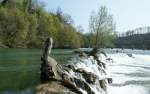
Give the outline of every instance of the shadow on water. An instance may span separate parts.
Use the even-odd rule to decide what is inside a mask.
[[[41,59],[42,51],[39,49],[0,49],[0,94],[35,94],[35,88],[39,83],[40,85],[40,66],[41,62],[40,57]],[[67,60],[71,54],[71,50],[64,50],[60,49],[58,50],[54,50],[52,53],[52,57],[56,58],[57,61],[63,63],[67,62],[64,60]]]

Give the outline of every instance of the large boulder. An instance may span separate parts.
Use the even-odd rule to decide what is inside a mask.
[[[94,49],[89,52],[85,52],[78,50],[79,51],[75,51],[75,54],[73,58],[69,61],[68,60],[68,64],[60,65],[56,60],[49,56],[52,46],[52,42],[53,42],[51,38],[48,38],[46,42],[45,41],[45,46],[42,58],[41,57],[42,62],[41,67],[41,80],[43,84],[39,85],[37,88],[37,94],[106,94],[107,92],[107,87],[108,81],[110,82],[111,82],[110,79],[108,80],[106,70],[105,72],[105,67],[107,67],[103,65],[106,63],[100,61],[96,52],[98,50]]]

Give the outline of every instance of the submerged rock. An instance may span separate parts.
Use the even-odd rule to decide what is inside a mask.
[[[126,54],[130,57],[133,57],[133,55],[129,53]]]
[[[75,51],[75,56],[69,61],[67,62],[70,64],[67,64],[61,65],[56,62],[56,60],[48,56],[51,50],[52,46],[52,39],[50,38],[48,38],[45,44],[44,52],[42,58],[41,57],[42,62],[41,67],[41,80],[43,84],[38,86],[37,89],[37,94],[106,94],[107,92],[107,85],[109,81],[109,84],[112,80],[109,79],[105,70],[106,67],[104,62],[101,62],[97,54],[96,53],[96,49],[95,49],[88,53],[85,53],[81,51]]]
[[[107,84],[105,80],[99,80],[100,87],[104,90],[106,91],[107,86],[105,85]]]

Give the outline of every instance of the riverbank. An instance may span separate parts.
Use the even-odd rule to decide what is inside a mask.
[[[0,42],[0,48],[9,48],[9,47],[5,45]]]

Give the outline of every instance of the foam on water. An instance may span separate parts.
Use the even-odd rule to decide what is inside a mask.
[[[129,85],[128,86],[120,87],[115,87],[109,86],[108,89],[108,94],[150,94],[149,90],[146,88],[141,86]]]
[[[138,54],[132,54],[132,57],[131,57],[124,53],[118,53],[114,54],[107,54],[108,57],[113,59],[113,63],[107,63],[107,67],[110,73],[112,78],[113,78],[113,82],[111,86],[110,84],[108,87],[108,94],[150,94],[150,55]],[[102,56],[101,56],[104,61],[107,62],[106,59],[106,57]]]
[[[99,59],[106,64],[106,69],[104,69],[105,68],[99,66],[96,60],[91,56],[86,58],[87,59],[81,58],[78,57],[78,56],[72,59],[71,62],[76,70],[78,69],[82,69],[87,72],[88,72],[97,76],[99,80],[104,79],[110,77],[113,79],[113,83],[110,85],[108,85],[107,92],[109,94],[150,94],[150,55],[138,54],[134,54],[118,53],[114,53],[112,54],[107,54],[107,56],[103,55],[104,54],[99,54]],[[82,74],[79,73],[72,70],[71,70],[67,73],[71,78],[75,78],[80,79],[86,83],[95,94],[105,94],[104,90],[98,85],[96,84],[91,84],[87,82],[86,81]],[[89,93],[85,90],[81,88],[80,87],[80,91],[84,94],[88,94]],[[106,59],[111,57],[112,61],[113,62],[110,62]],[[105,72],[103,71],[105,70]]]
[[[96,60],[91,56],[85,59],[82,59],[77,56],[78,57],[73,58],[70,62],[72,62],[74,66],[75,69],[78,70],[76,69],[81,69],[85,70],[85,71],[95,75],[97,76],[99,80],[101,80],[108,77],[107,73],[104,73],[104,68],[99,66]],[[83,76],[79,73],[73,72],[75,71],[70,70],[68,74],[71,78],[75,78],[80,79],[86,83],[90,87],[92,91],[94,91],[95,94],[105,94],[105,91],[98,85],[100,84],[96,85],[98,84],[91,84],[87,82],[86,81]],[[87,94],[88,93],[84,90],[80,88],[80,90],[83,94]]]

